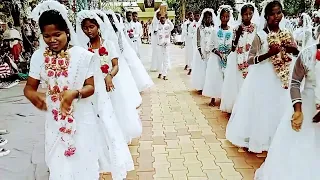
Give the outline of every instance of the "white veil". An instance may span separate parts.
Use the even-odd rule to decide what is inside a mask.
[[[68,11],[65,6],[59,3],[58,1],[48,0],[49,1],[45,1],[37,5],[34,9],[31,14],[31,18],[35,21],[39,23],[39,19],[43,12],[51,10],[54,10],[59,12],[66,23],[70,33],[70,45],[77,46],[75,45],[79,45],[79,43],[77,40],[77,34],[76,34],[72,25],[72,24],[68,18]],[[41,49],[45,49],[47,46],[44,41],[42,35],[40,35],[39,40]]]
[[[221,12],[223,9],[227,9],[230,13],[230,18],[228,24],[228,26],[232,27],[232,28],[236,26],[236,25],[233,14],[233,10],[231,6],[229,5],[221,5],[218,10],[217,13],[217,22],[215,22],[215,26],[216,24],[218,28],[221,24],[221,22],[220,18]]]
[[[238,22],[236,23],[240,24],[242,23],[242,19],[241,10],[245,5],[252,5],[254,8],[254,12],[253,16],[251,20],[251,23],[255,24],[258,27],[260,24],[260,17],[259,12],[254,3],[245,3],[241,5],[238,10]]]
[[[82,47],[87,48],[88,48],[89,38],[83,31],[81,25],[84,19],[95,19],[99,25],[100,27],[100,29],[101,35],[103,39],[107,38],[106,27],[105,23],[104,23],[94,11],[86,10],[81,10],[77,15],[76,24],[76,28],[78,39],[80,42]]]
[[[217,21],[217,17],[213,9],[209,8],[205,8],[202,12],[201,16],[198,23],[198,27],[200,27],[202,23],[204,17],[204,13],[207,12],[211,12],[212,14],[212,20],[214,25],[216,26],[216,24],[215,24]]]

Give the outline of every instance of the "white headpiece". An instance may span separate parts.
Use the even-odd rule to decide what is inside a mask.
[[[252,5],[254,8],[254,12],[253,16],[251,20],[251,23],[256,24],[254,25],[259,26],[260,24],[260,17],[259,12],[254,3],[245,3],[241,5],[238,10],[239,14],[238,12],[238,23],[240,24],[242,23],[242,19],[241,10],[245,5]]]
[[[119,24],[119,27],[122,31],[124,28],[124,24],[123,19],[121,15],[122,14],[116,13],[116,17],[117,16],[121,17],[119,19],[121,20],[118,20]]]
[[[86,10],[82,10],[77,14],[76,27],[77,35],[82,47],[87,48],[88,48],[89,38],[83,31],[82,29],[82,25],[81,25],[84,19],[95,19],[97,22],[100,28],[99,27],[101,34],[102,38],[105,39],[107,38],[106,27],[102,20],[99,17],[94,11]]]
[[[45,1],[37,5],[34,9],[31,14],[31,18],[35,21],[39,23],[38,21],[42,14],[43,13],[50,10],[54,10],[60,13],[60,14],[65,21],[69,30],[70,36],[70,44],[76,46],[74,45],[79,45],[78,41],[77,40],[77,36],[71,23],[69,19],[68,18],[68,11],[65,6],[59,3],[58,1],[48,0],[49,1]],[[44,41],[42,36],[41,35],[39,40],[40,42],[40,48],[44,48],[47,46]]]
[[[207,12],[211,12],[212,14],[212,20],[214,25],[216,26],[215,22],[216,24],[217,22],[217,17],[213,9],[209,8],[207,8],[203,10],[200,18],[198,23],[198,27],[200,27],[202,23],[204,17],[204,13]]]
[[[109,17],[105,14],[109,14],[107,13],[106,13],[100,10],[94,10],[94,12],[98,15],[103,17],[103,23],[105,24],[104,28],[106,29],[101,29],[101,31],[103,31],[108,37],[106,38],[109,38],[111,36],[116,36],[115,32],[109,19]]]
[[[315,17],[316,17],[320,18],[320,11],[318,10],[319,11],[315,11],[311,14]]]
[[[116,15],[113,10],[109,9],[106,11],[105,12],[105,13],[112,16],[114,22],[116,27],[119,31],[124,29],[124,25],[122,26],[121,26],[119,21],[117,17],[116,16]]]
[[[221,24],[220,15],[221,17],[221,11],[224,9],[228,10],[230,15],[230,20],[229,18],[228,26],[234,27],[236,25],[235,22],[233,15],[233,10],[231,6],[229,5],[221,5],[218,10],[217,13],[217,23],[214,23],[218,26],[222,25]]]
[[[264,0],[264,1],[260,3],[260,5],[262,8],[260,19],[259,31],[260,30],[261,30],[265,28],[267,21],[266,23],[265,14],[265,9],[268,4],[272,2],[277,1],[282,5],[282,9],[284,6],[283,7],[283,2],[282,2],[283,0]],[[279,25],[279,26],[281,29],[285,28],[285,23],[286,23],[284,19],[284,17],[283,17]]]

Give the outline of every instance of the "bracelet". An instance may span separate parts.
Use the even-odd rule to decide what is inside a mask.
[[[234,44],[234,42],[231,44],[235,47],[237,47],[238,44]]]
[[[255,56],[254,59],[254,64],[258,64],[260,62],[258,58],[259,58],[259,56]]]
[[[110,75],[112,79],[114,76],[110,73],[112,72],[108,72],[107,76]]]

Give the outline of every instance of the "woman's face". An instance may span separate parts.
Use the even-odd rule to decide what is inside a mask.
[[[212,16],[211,15],[207,15],[205,18],[205,24],[208,25],[206,26],[211,25],[212,21]]]
[[[271,12],[269,14],[267,18],[267,21],[268,25],[275,26],[279,26],[279,24],[281,20],[283,15],[282,12],[282,8],[281,10],[280,6],[277,6],[273,7]]]
[[[58,29],[57,25],[51,24],[53,25],[48,25],[44,26],[42,34],[45,42],[49,47],[52,51],[58,52],[60,51],[67,46],[68,42],[67,32],[62,30]]]
[[[298,25],[301,26],[303,25],[303,18],[301,17],[299,17]]]
[[[253,12],[252,9],[248,8],[246,10],[242,15],[242,19],[243,23],[250,23],[253,16]]]
[[[98,32],[99,28],[98,27],[95,23],[92,23],[89,19],[85,19],[82,24],[82,29],[85,34],[91,39],[92,39],[98,36],[99,33]]]
[[[222,25],[227,25],[230,18],[230,13],[228,12],[223,12],[223,14],[222,12],[220,16],[221,24]]]

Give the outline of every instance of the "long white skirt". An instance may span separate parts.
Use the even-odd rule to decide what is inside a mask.
[[[211,53],[211,54],[208,60],[207,65],[204,85],[202,95],[213,98],[221,98],[221,94],[223,81],[223,73],[221,69],[219,64],[219,60],[220,58],[215,54]]]
[[[256,171],[255,180],[316,180],[320,179],[319,173],[317,169],[320,163],[320,157],[319,153],[320,147],[320,128],[319,124],[312,123],[312,119],[316,112],[314,98],[314,91],[311,89],[306,89],[302,94],[302,107],[304,119],[301,130],[298,132],[292,130],[291,121],[293,110],[292,105],[288,103],[287,109],[288,109],[283,117],[272,142],[265,163]]]
[[[185,62],[187,66],[188,64],[190,70],[192,67],[193,55],[193,51],[194,47],[193,49],[194,46],[192,38],[187,38],[185,44],[185,49],[186,57]]]
[[[125,95],[126,101],[132,105],[132,107],[136,107],[135,108],[140,106],[142,102],[142,98],[140,94],[138,89],[131,72],[129,67],[126,61],[123,56],[120,56],[119,61],[119,71],[115,77],[114,76],[114,81],[120,81],[122,85],[121,84],[121,88],[117,88],[116,86],[114,87],[118,90],[123,92],[120,93],[123,95]]]
[[[129,46],[127,46],[124,50],[123,54],[128,64],[136,84],[139,91],[140,92],[144,91],[149,88],[154,84],[151,78],[144,67],[141,61],[133,49]]]
[[[225,75],[223,84],[222,89],[221,99],[220,110],[224,112],[231,113],[239,92],[244,80],[242,74],[238,69],[237,62],[237,54],[236,52],[232,52],[228,57],[227,64],[227,66],[225,70]]]
[[[206,73],[207,61],[202,59],[198,50],[195,50],[194,53],[194,58],[192,68],[191,78],[191,82],[192,88],[196,89],[197,90],[203,90],[203,86],[204,87]]]
[[[157,47],[158,49],[157,40],[157,36],[152,34],[151,38],[152,54],[151,62],[151,66],[150,70],[152,71],[156,71],[159,70],[158,65],[158,56],[157,52],[158,54]]]
[[[247,147],[251,152],[260,153],[263,151],[267,151],[269,147],[278,125],[286,109],[286,105],[291,101],[289,90],[283,89],[279,78],[276,75],[274,71],[273,66],[267,59],[265,62],[249,67],[249,72],[244,82],[232,111],[232,114],[229,120],[226,130],[226,138],[233,144],[240,147]]]

